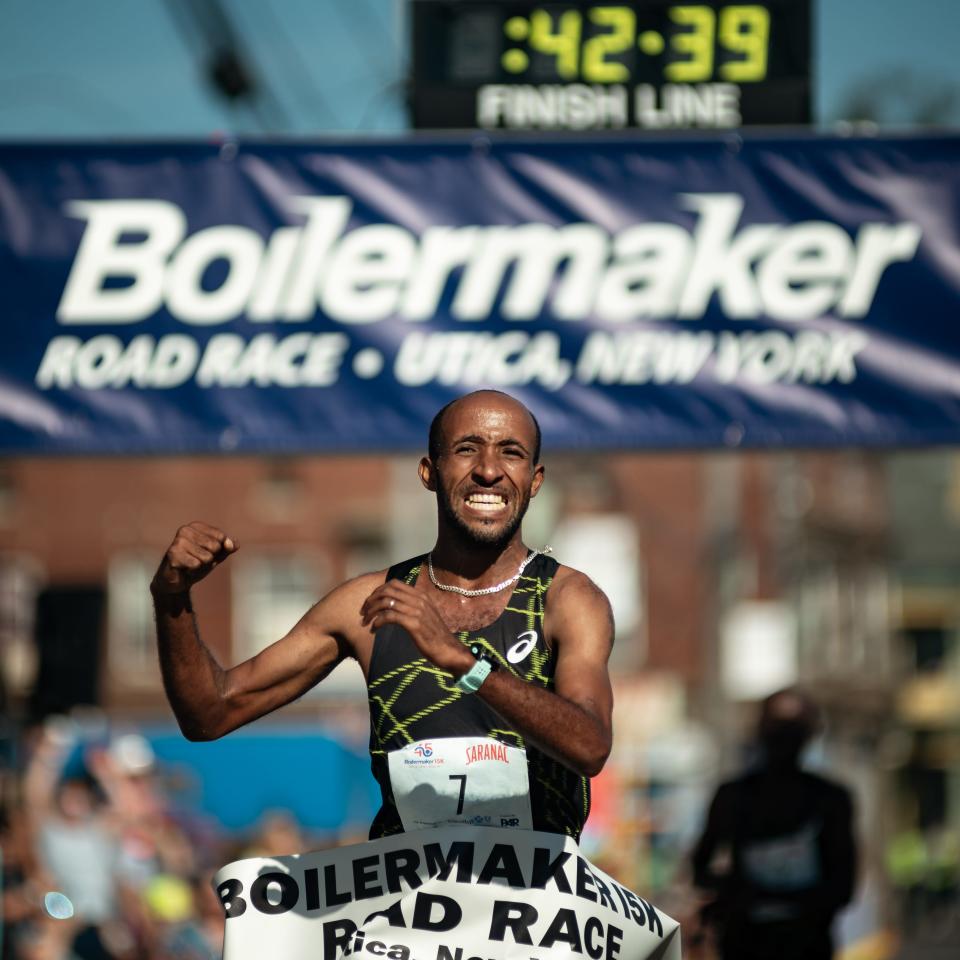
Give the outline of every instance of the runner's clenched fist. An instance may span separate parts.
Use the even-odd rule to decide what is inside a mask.
[[[206,577],[215,567],[238,549],[238,545],[234,540],[212,525],[199,521],[194,521],[179,528],[158,569],[151,584],[153,594],[185,594],[192,585]]]

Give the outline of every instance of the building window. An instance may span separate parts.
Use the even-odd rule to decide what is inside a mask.
[[[821,558],[816,566],[811,566],[798,585],[797,598],[803,666],[805,675],[827,675],[837,677],[853,677],[873,681],[885,679],[890,672],[890,609],[892,601],[888,573],[880,562],[868,560],[844,563],[830,558]]]
[[[618,640],[630,641],[615,644],[611,660],[611,670],[629,672],[640,668],[646,655],[646,634],[644,594],[644,579],[638,533],[632,519],[626,514],[610,512],[568,515],[560,521],[550,540],[562,562],[586,573],[606,594],[612,607]]]
[[[149,585],[157,565],[156,556],[140,551],[127,551],[113,555],[108,570],[108,662],[112,678],[122,679],[125,685],[140,685],[155,682],[158,670],[155,649],[155,631],[152,604]]]
[[[4,680],[10,693],[22,694],[32,686],[37,666],[36,650],[33,638],[36,598],[43,585],[43,573],[39,563],[30,557],[16,554],[2,554],[0,558],[0,650]]]
[[[239,662],[255,655],[286,634],[318,599],[330,588],[330,572],[324,558],[310,550],[283,550],[239,556],[233,560],[233,662]],[[340,666],[317,687],[313,695],[339,694],[363,689],[362,677],[355,661],[349,661]]]

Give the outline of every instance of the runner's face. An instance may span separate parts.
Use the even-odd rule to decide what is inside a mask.
[[[536,495],[543,479],[543,467],[533,465],[535,428],[526,409],[509,398],[482,394],[480,398],[470,397],[454,406],[444,417],[440,457],[432,465],[432,479],[442,514],[450,526],[478,545],[506,545],[517,531],[532,497]]]

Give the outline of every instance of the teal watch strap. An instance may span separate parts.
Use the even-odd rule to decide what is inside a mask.
[[[492,664],[486,659],[480,659],[463,675],[455,681],[456,687],[465,693],[476,693],[493,670]]]

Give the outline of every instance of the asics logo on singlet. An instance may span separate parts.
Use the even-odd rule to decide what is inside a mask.
[[[518,664],[526,658],[535,646],[538,638],[537,632],[533,630],[522,633],[518,636],[517,641],[506,651],[506,658],[510,664]]]

